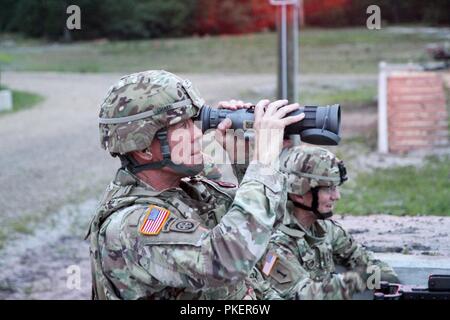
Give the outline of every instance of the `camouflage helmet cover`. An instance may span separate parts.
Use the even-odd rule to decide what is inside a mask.
[[[320,187],[336,186],[341,184],[347,179],[344,165],[333,153],[323,148],[312,146],[298,146],[283,150],[280,156],[280,168],[281,172],[285,173],[287,177],[287,184],[288,192],[294,194],[303,195],[307,193],[311,188]]]
[[[150,146],[158,130],[183,121],[196,116],[204,101],[200,96],[199,92],[194,88],[189,80],[184,80],[173,74],[163,70],[150,70],[124,76],[113,86],[109,90],[100,108],[99,121],[100,141],[103,148],[108,150],[112,153],[124,154],[133,151],[144,150]]]

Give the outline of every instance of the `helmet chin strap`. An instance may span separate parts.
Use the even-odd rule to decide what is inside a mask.
[[[313,212],[317,219],[323,220],[329,218],[333,215],[333,212],[331,211],[324,213],[319,212],[318,209],[318,193],[319,189],[320,188],[316,187],[311,189],[312,197],[313,197],[312,201],[312,205],[313,206],[309,207],[303,204],[293,201],[294,206],[301,208],[305,210]]]
[[[160,141],[160,150],[163,157],[162,161],[155,162],[144,164],[138,164],[136,160],[133,157],[125,155],[120,157],[122,163],[122,167],[127,169],[131,172],[135,174],[145,170],[155,170],[160,169],[164,167],[168,167],[172,169],[176,172],[184,175],[185,176],[194,176],[200,173],[204,168],[203,164],[190,166],[187,166],[183,164],[175,164],[171,159],[171,155],[169,145],[167,138],[167,130],[159,130],[156,134],[157,139]]]

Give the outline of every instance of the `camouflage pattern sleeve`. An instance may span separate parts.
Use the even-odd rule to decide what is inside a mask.
[[[333,257],[336,262],[359,273],[364,280],[365,280],[369,277],[371,273],[367,273],[369,266],[376,266],[380,268],[381,274],[381,281],[386,281],[396,283],[400,283],[397,275],[393,269],[387,263],[375,258],[374,254],[356,242],[350,234],[339,224],[333,220],[329,220],[327,224],[327,231],[331,236],[331,242],[333,250]]]
[[[130,227],[122,227],[121,240],[127,252],[127,263],[134,272],[133,276],[149,284],[157,279],[160,284],[176,288],[188,288],[194,291],[233,285],[246,278],[265,251],[278,215],[283,215],[287,197],[284,185],[284,177],[275,170],[270,174],[261,175],[262,165],[255,164],[250,166],[231,206],[218,225],[211,229],[199,226],[192,232],[162,232],[155,236],[149,236],[140,234],[137,227],[141,223],[143,215],[142,210],[135,210],[122,222],[129,223]]]
[[[203,159],[204,157],[204,168],[200,174],[208,179],[213,180],[224,180],[228,182],[240,184],[242,181],[248,167],[248,164],[233,164],[229,165],[227,164],[223,164],[219,165],[214,163],[212,159],[209,155],[204,154]],[[231,170],[228,171],[224,166],[230,166]],[[229,177],[232,173],[236,179]]]
[[[350,299],[353,293],[361,290],[362,281],[358,275],[350,273],[344,274],[330,274],[327,278],[320,281],[316,281],[312,279],[309,272],[304,268],[296,254],[290,249],[297,247],[281,233],[277,232],[270,242],[267,253],[263,259],[258,263],[258,267],[265,276],[267,282],[269,282],[272,289],[278,293],[279,297],[289,300],[337,300]],[[274,295],[272,291],[267,291],[264,299],[270,299]],[[275,262],[271,268],[266,264],[275,256]]]
[[[265,280],[262,274],[259,269],[255,266],[250,274],[247,279],[250,282],[250,286],[255,292],[257,300],[284,300],[277,291],[271,287],[270,282]]]
[[[223,174],[219,166],[214,163],[212,157],[204,153],[203,154],[204,166],[203,170],[198,174],[205,177],[208,179],[215,180],[223,178]]]

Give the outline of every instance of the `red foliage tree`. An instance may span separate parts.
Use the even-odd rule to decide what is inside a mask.
[[[199,34],[231,34],[255,32],[267,29],[273,29],[275,26],[275,16],[277,8],[271,5],[269,0],[198,0],[198,8],[194,26],[195,32]],[[329,19],[335,20],[340,19],[345,16],[348,9],[351,4],[351,0],[304,0],[304,5],[303,12],[307,23],[310,22],[321,25],[329,23]]]
[[[304,7],[304,11],[306,16],[311,15],[321,14],[340,8],[347,6],[350,2],[349,0],[323,0],[319,1],[315,0],[308,0],[310,1],[305,1]]]
[[[195,26],[194,28],[198,34],[230,34],[254,32],[274,27],[275,19],[275,8],[270,5],[269,1],[263,0],[199,0]]]

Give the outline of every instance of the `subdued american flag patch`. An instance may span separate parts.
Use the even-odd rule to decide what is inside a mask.
[[[272,253],[268,253],[265,258],[265,261],[262,272],[267,276],[269,276],[276,262],[277,258],[277,256],[276,255]]]
[[[170,214],[170,211],[161,207],[156,206],[152,204],[148,209],[145,217],[141,225],[140,230],[141,233],[147,235],[155,235],[159,234],[163,226]]]

